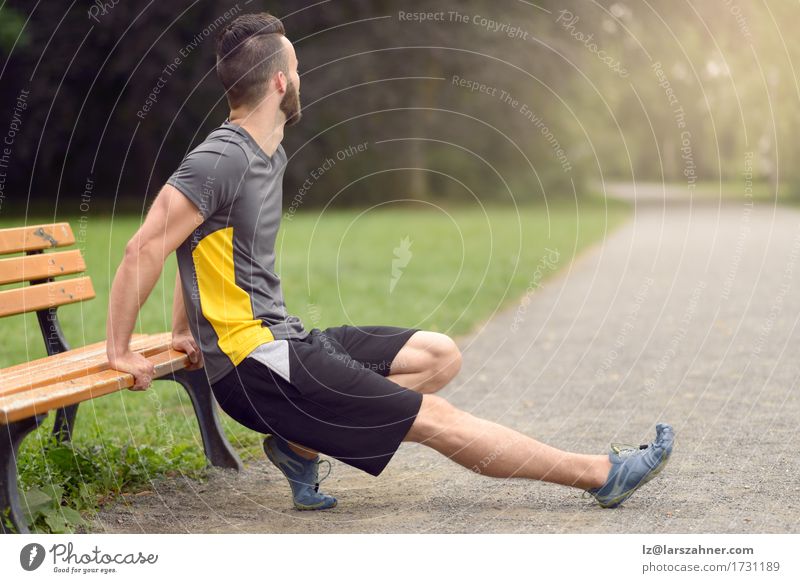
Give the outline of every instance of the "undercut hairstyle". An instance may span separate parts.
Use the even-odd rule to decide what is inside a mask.
[[[288,61],[281,39],[286,34],[282,21],[267,12],[255,14],[245,14],[235,19],[221,31],[217,39],[217,74],[224,88],[231,108],[243,106],[255,106],[265,95],[269,81],[276,72],[281,71],[288,77]]]

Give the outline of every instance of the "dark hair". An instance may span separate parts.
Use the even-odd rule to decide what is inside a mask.
[[[221,31],[217,39],[217,74],[225,90],[231,108],[243,105],[255,105],[264,95],[268,81],[279,70],[288,75],[288,61],[280,38],[285,35],[285,29],[281,21],[267,12],[255,14],[245,14],[235,19]]]

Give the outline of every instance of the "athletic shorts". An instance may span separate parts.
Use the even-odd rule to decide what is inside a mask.
[[[330,456],[375,476],[379,475],[391,459],[411,427],[421,406],[422,396],[387,379],[392,361],[416,329],[376,326],[359,327],[341,326],[321,330],[314,328],[305,339],[278,340],[259,346],[232,371],[212,386],[215,397],[222,409],[239,423],[258,432],[274,434]]]

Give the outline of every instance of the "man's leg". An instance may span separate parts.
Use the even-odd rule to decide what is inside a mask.
[[[313,450],[300,445],[293,442],[287,442],[290,449],[295,453],[308,460],[312,460],[316,458],[319,452]]]
[[[393,359],[391,364],[390,373],[387,378],[404,387],[423,393],[432,393],[441,389],[451,381],[460,371],[462,362],[462,356],[455,342],[448,335],[427,331],[417,331],[408,340]]]
[[[404,387],[423,393],[437,392],[453,379],[460,371],[462,360],[461,354],[455,342],[449,337],[443,334],[429,331],[417,331],[406,342],[391,362],[390,372],[387,378]],[[288,442],[289,448],[295,453],[307,460],[317,460],[318,452],[295,442]],[[336,340],[344,342],[345,338],[337,335]],[[328,333],[335,333],[338,329],[329,329]],[[351,348],[345,345],[346,350]],[[367,332],[371,327],[366,327]]]
[[[542,443],[509,428],[476,417],[458,409],[439,397],[427,394],[423,398],[422,407],[405,440],[422,443],[446,455],[456,462],[478,473],[493,477],[514,477],[534,479],[585,489],[599,488],[607,482],[612,465],[608,455],[589,455],[566,452]],[[421,393],[433,393],[447,385],[461,370],[462,356],[455,342],[448,335],[427,331],[416,331],[405,343],[391,362],[388,379],[402,386]],[[292,450],[308,458],[313,458],[317,452],[292,443]]]
[[[608,456],[578,454],[562,451],[544,444],[511,429],[489,421],[481,419],[458,409],[440,397],[433,395],[424,395],[421,409],[405,440],[426,445],[445,455],[461,465],[483,475],[502,478],[514,477],[541,480],[584,489],[601,487],[607,481],[612,465]]]
[[[446,455],[458,463],[479,473],[494,477],[517,477],[541,480],[586,489],[602,486],[607,480],[612,465],[607,455],[585,455],[565,452],[544,444],[506,427],[478,418],[456,408],[443,399],[426,394],[419,415],[405,440],[422,443]],[[419,330],[412,336],[393,360],[389,379],[407,388],[428,394],[438,391],[458,374],[462,360],[461,353],[453,340],[444,334]]]
[[[456,376],[461,368],[462,356],[455,342],[448,335],[427,331],[416,331],[403,346],[392,361],[388,379],[406,388],[423,393],[431,393],[440,390]],[[318,453],[299,444],[289,442],[289,447],[296,453],[306,459],[315,459]]]

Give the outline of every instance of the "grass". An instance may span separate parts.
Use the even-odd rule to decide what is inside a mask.
[[[404,208],[300,213],[285,219],[278,240],[276,271],[281,274],[288,310],[302,318],[307,328],[352,324],[380,324],[418,327],[456,335],[464,334],[502,308],[512,306],[531,283],[541,259],[552,250],[558,251],[558,267],[568,264],[579,251],[607,236],[629,213],[624,205],[593,200],[546,206],[418,209]],[[175,472],[201,478],[205,464],[200,436],[188,396],[174,383],[158,382],[147,393],[120,392],[81,404],[73,445],[56,445],[48,437],[53,415],[23,445],[19,465],[23,502],[36,529],[56,532],[72,530],[82,522],[77,511],[90,512],[106,500],[147,489],[151,479]],[[109,286],[125,245],[139,224],[139,216],[94,217],[58,216],[73,225],[97,294],[94,300],[58,310],[65,335],[74,347],[104,339]],[[0,343],[0,367],[44,356],[42,341],[34,315],[5,318]],[[159,283],[142,309],[137,331],[151,333],[169,330],[175,261],[171,258]],[[260,436],[220,413],[226,434],[245,462],[261,456]],[[27,221],[4,219],[0,227],[53,221],[29,217]]]

